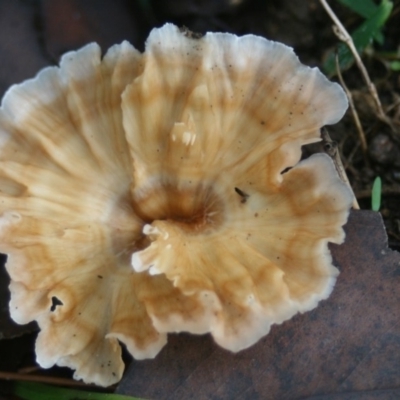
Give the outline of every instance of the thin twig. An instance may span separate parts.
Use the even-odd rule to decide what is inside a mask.
[[[354,104],[351,92],[350,92],[345,83],[340,70],[338,56],[337,52],[335,59],[337,72],[339,80],[346,93],[351,111],[358,133],[365,163],[368,164],[367,149],[367,144],[364,131],[359,118],[358,113]]]
[[[23,381],[29,381],[42,383],[46,383],[56,385],[76,387],[95,388],[99,388],[96,386],[87,384],[70,379],[54,377],[51,376],[33,375],[24,374],[0,371],[0,379],[4,380]]]
[[[35,372],[41,370],[41,368],[39,366],[35,365],[34,366],[30,366],[24,367],[18,370],[18,373],[21,374],[29,374],[33,372]]]
[[[388,113],[392,111],[393,109],[397,108],[400,104],[400,98],[396,93],[392,93],[394,97],[398,97],[397,98],[390,106],[386,107],[386,112]]]
[[[321,129],[321,135],[325,152],[330,156],[334,164],[340,178],[350,189],[353,194],[353,209],[360,209],[357,199],[354,193],[346,173],[342,163],[338,149],[338,146],[336,142],[332,141],[328,132],[326,128]]]
[[[352,38],[334,12],[329,5],[326,0],[320,0],[321,5],[322,5],[334,23],[334,32],[340,40],[344,42],[349,48],[361,73],[375,104],[378,117],[392,128],[392,124],[390,120],[386,115],[383,109],[375,86],[372,82],[357,50],[355,46]]]
[[[383,196],[400,196],[400,188],[398,187],[390,187],[388,188],[383,188],[381,192],[382,197]],[[358,200],[359,199],[366,199],[371,197],[372,195],[372,191],[370,190],[361,190],[356,192]]]

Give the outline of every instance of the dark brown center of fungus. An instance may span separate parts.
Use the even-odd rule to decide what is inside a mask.
[[[147,223],[151,223],[156,220],[164,220],[178,225],[187,232],[195,234],[202,233],[216,229],[222,223],[224,211],[223,203],[220,196],[213,190],[212,185],[192,184],[190,180],[187,185],[183,187],[171,184],[164,184],[144,190],[140,190],[139,195],[135,196],[134,203],[134,210],[138,216]]]

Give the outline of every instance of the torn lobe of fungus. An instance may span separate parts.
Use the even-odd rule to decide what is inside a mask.
[[[111,48],[101,60],[99,47],[92,44],[62,57],[60,68],[50,67],[39,73],[36,78],[11,88],[4,98],[0,112],[0,250],[8,254],[7,269],[11,278],[10,314],[19,324],[37,320],[41,330],[36,343],[37,362],[46,368],[56,364],[76,369],[75,378],[105,386],[118,382],[124,369],[119,340],[136,359],[153,358],[165,344],[167,332],[211,333],[218,344],[235,352],[251,345],[268,332],[271,325],[313,308],[331,293],[338,271],[332,264],[327,242],[341,243],[344,238],[343,228],[353,196],[339,179],[328,156],[315,156],[299,163],[302,145],[320,140],[320,127],[339,121],[347,106],[345,94],[337,85],[329,82],[319,71],[301,65],[292,50],[283,45],[250,35],[239,38],[229,34],[209,34],[193,40],[171,24],[151,32],[142,55],[126,42]]]
[[[63,305],[62,301],[61,301],[56,297],[54,295],[51,299],[52,301],[52,305],[50,309],[50,311],[54,312],[55,311],[57,306],[61,306]]]

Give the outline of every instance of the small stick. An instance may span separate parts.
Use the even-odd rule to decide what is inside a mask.
[[[24,367],[18,370],[18,373],[21,374],[29,374],[33,372],[35,372],[41,370],[41,368],[39,366],[35,365],[34,366],[30,366]]]
[[[382,193],[381,191],[382,196],[400,196],[400,187],[394,186],[395,187],[383,188],[382,189]],[[357,191],[357,198],[362,199],[366,199],[371,197],[371,190],[359,190],[361,191]]]
[[[346,93],[349,103],[349,104],[355,124],[356,125],[359,137],[365,163],[368,164],[367,151],[367,144],[365,136],[358,114],[353,101],[352,95],[344,81],[340,69],[338,57],[337,52],[335,59],[337,72],[339,80]]]
[[[360,209],[360,208],[353,190],[351,186],[341,160],[339,152],[337,143],[332,140],[326,128],[322,128],[321,135],[325,152],[330,156],[334,164],[338,174],[340,178],[350,189],[353,194],[353,209]]]
[[[387,124],[392,127],[392,123],[383,110],[375,85],[371,81],[366,68],[363,63],[359,54],[355,46],[351,36],[347,31],[329,5],[326,0],[321,0],[319,1],[335,24],[333,28],[334,32],[340,40],[344,42],[349,48],[353,55],[357,65],[360,71],[374,101],[376,108],[378,117]]]
[[[0,380],[24,381],[28,381],[42,383],[46,383],[55,385],[77,387],[83,387],[88,388],[93,387],[98,388],[97,386],[75,381],[70,379],[54,377],[52,376],[22,374],[18,373],[6,372],[0,371]]]

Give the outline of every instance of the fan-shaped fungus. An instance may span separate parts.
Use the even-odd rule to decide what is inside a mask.
[[[59,67],[45,68],[36,78],[12,87],[5,95],[0,113],[0,250],[8,254],[7,269],[11,278],[11,317],[21,324],[36,319],[41,329],[36,346],[38,363],[44,367],[63,365],[76,369],[76,378],[106,386],[119,380],[123,370],[118,340],[124,343],[135,358],[154,357],[166,342],[166,333],[175,331],[210,332],[220,345],[235,352],[251,345],[268,332],[271,325],[311,309],[330,294],[337,275],[326,243],[344,241],[343,229],[352,200],[349,190],[339,179],[329,158],[319,154],[299,163],[302,145],[320,140],[319,128],[339,121],[348,105],[341,87],[328,81],[318,70],[302,66],[290,48],[258,37],[211,33],[200,39],[188,37],[170,24],[151,32],[142,55],[126,42],[111,48],[101,61],[99,46],[92,44],[63,56]]]

